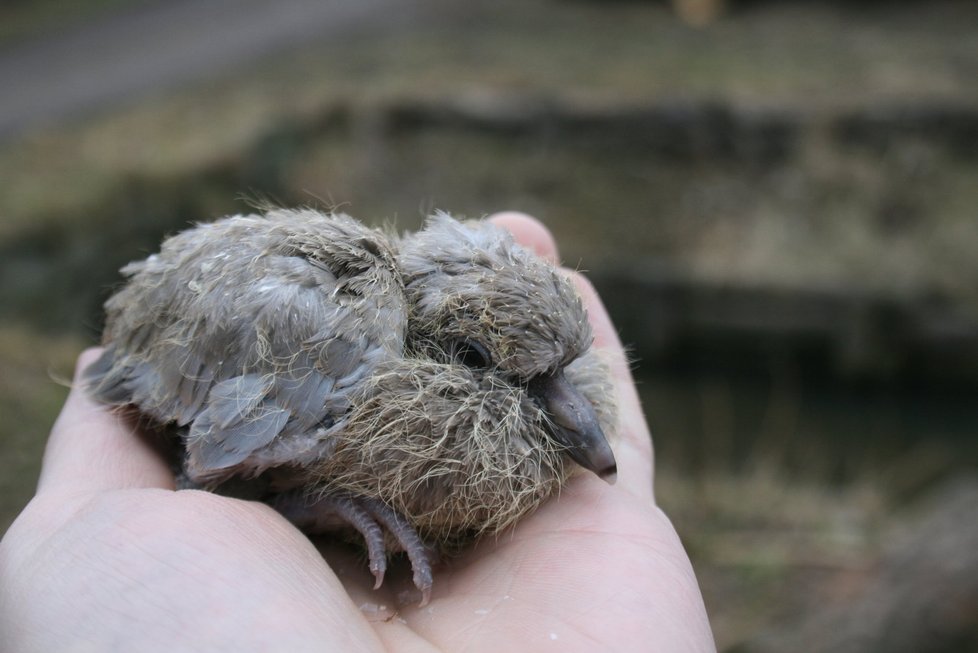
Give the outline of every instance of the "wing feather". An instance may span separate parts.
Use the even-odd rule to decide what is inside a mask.
[[[270,451],[314,451],[313,443],[299,440],[325,438],[329,428],[343,420],[358,385],[382,361],[402,354],[407,318],[401,278],[396,266],[392,244],[383,233],[367,228],[347,216],[280,210],[266,215],[229,218],[179,234],[165,241],[160,253],[122,269],[131,280],[106,303],[105,353],[85,371],[89,388],[100,401],[112,404],[132,403],[158,421],[183,427],[190,476],[217,482],[235,474],[252,475],[288,460],[276,460]],[[294,446],[276,441],[297,438]]]

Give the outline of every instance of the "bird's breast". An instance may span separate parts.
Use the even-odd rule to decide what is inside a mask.
[[[459,365],[443,364],[425,360],[399,359],[384,366],[366,384],[337,438],[335,453],[316,471],[325,487],[382,499],[410,520],[424,537],[442,543],[504,528],[526,514],[556,490],[565,475],[565,463],[559,448],[545,432],[545,416],[524,390],[490,374],[482,374]]]

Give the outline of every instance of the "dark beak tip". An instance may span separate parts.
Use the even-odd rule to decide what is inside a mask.
[[[579,449],[570,451],[570,457],[579,465],[583,468],[593,473],[600,478],[610,484],[615,484],[617,477],[617,462],[609,446],[604,442],[604,446],[597,451],[586,452]]]
[[[599,477],[610,485],[615,485],[617,480],[617,464],[613,464],[597,473]]]

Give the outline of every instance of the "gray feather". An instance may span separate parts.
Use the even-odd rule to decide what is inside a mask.
[[[221,408],[215,409],[210,406],[193,422],[188,439],[188,455],[194,468],[211,472],[224,469],[241,463],[251,454],[269,444],[281,431],[290,416],[287,410],[276,408],[265,408],[246,418],[231,422],[224,426],[219,426],[213,419],[212,412],[216,414]]]

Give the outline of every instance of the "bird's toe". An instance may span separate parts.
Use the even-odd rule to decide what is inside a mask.
[[[406,520],[390,507],[380,501],[371,499],[362,499],[363,505],[377,521],[381,523],[396,540],[408,557],[412,567],[414,585],[422,593],[421,607],[429,603],[433,579],[430,559],[431,551],[422,540],[415,529]]]
[[[424,543],[412,525],[394,510],[379,500],[347,495],[321,495],[313,497],[298,493],[287,493],[276,497],[272,504],[280,513],[301,529],[308,532],[325,532],[348,526],[354,528],[362,537],[368,554],[369,568],[375,579],[374,589],[378,589],[383,583],[387,568],[387,551],[385,543],[385,530],[395,539],[410,561],[412,568],[414,584],[421,593],[421,606],[426,605],[430,599],[433,577],[431,564],[432,552]]]

